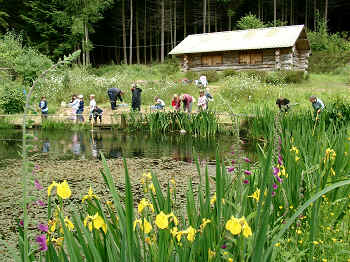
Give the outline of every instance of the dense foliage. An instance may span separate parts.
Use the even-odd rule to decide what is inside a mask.
[[[80,62],[84,64],[90,62],[96,65],[111,63],[147,63],[160,60],[172,48],[187,35],[195,33],[210,32],[274,25],[274,0],[259,0],[255,1],[245,0],[164,0],[160,1],[150,0],[110,0],[106,1],[98,0],[71,0],[63,1],[59,0],[47,1],[35,0],[29,1],[21,0],[1,1],[0,3],[0,30],[4,32],[9,29],[18,32],[23,32],[25,43],[34,47],[44,54],[55,60],[78,49],[83,50]],[[278,0],[276,4],[276,25],[305,24],[311,31],[317,31],[317,17],[327,20],[329,30],[334,33],[350,30],[348,23],[344,23],[340,17],[347,17],[350,12],[350,2],[345,0],[323,0],[319,1],[305,0]],[[246,14],[252,14],[242,19]]]

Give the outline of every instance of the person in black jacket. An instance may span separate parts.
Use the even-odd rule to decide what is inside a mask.
[[[121,89],[117,88],[109,88],[107,92],[108,96],[110,100],[111,105],[111,109],[114,110],[116,109],[116,102],[118,99],[122,102],[123,102],[122,95],[123,95],[123,91]]]
[[[279,98],[276,100],[276,104],[279,108],[281,113],[282,112],[286,112],[288,111],[290,107],[289,106],[290,101],[286,98]]]
[[[140,111],[141,101],[141,95],[142,89],[140,89],[135,83],[133,84],[132,85],[131,91],[132,93],[132,108],[134,111],[136,110]]]

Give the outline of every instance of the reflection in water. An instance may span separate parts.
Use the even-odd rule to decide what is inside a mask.
[[[47,138],[46,138],[43,143],[42,150],[43,153],[48,153],[50,150],[50,143]]]
[[[34,147],[39,148],[40,152],[36,151],[32,153],[45,153],[45,157],[60,159],[84,158],[92,159],[96,159],[100,158],[100,153],[103,152],[106,158],[118,158],[122,157],[129,158],[170,158],[179,161],[193,162],[196,156],[201,162],[205,163],[211,160],[215,160],[217,150],[219,147],[221,156],[231,158],[230,151],[231,151],[232,141],[238,141],[231,136],[220,136],[212,138],[195,137],[188,135],[154,135],[147,133],[138,133],[130,134],[109,130],[79,131],[57,130],[35,130],[28,130],[33,135],[37,137],[32,143]],[[21,144],[21,130],[0,130],[0,159],[15,158],[19,158],[17,152]],[[244,147],[239,143],[234,144],[235,152],[245,152],[250,148]],[[85,150],[87,145],[90,150]]]

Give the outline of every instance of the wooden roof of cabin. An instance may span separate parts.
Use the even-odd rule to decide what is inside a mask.
[[[295,25],[291,26],[285,26],[254,29],[231,31],[208,33],[189,35],[168,54],[174,55],[196,53],[216,52],[220,51],[241,50],[266,49],[271,48],[282,48],[294,46],[298,40],[304,41],[303,49],[310,50],[310,46],[308,42],[305,30],[304,25]]]

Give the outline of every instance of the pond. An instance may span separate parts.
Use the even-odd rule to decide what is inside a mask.
[[[222,135],[212,138],[195,137],[190,135],[182,135],[178,134],[166,135],[154,135],[147,133],[126,133],[114,130],[75,131],[65,130],[45,130],[35,129],[27,131],[36,137],[32,142],[33,148],[29,154],[37,159],[44,158],[61,160],[84,159],[94,159],[99,158],[101,151],[107,159],[120,158],[147,158],[151,159],[164,158],[170,158],[176,161],[192,162],[197,154],[200,159],[210,160],[209,161],[215,160],[217,148],[219,148],[222,157],[230,157],[231,150],[234,146],[236,152],[249,151],[249,146],[231,136],[226,136]],[[9,159],[20,159],[18,152],[20,150],[22,134],[20,130],[8,129],[0,130],[0,160]]]

